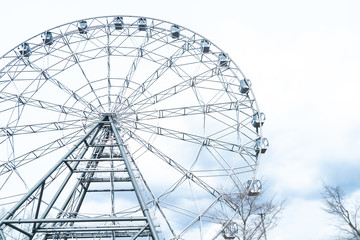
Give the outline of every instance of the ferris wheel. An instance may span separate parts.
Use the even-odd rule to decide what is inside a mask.
[[[228,55],[206,38],[182,26],[156,19],[136,16],[108,16],[84,19],[50,29],[23,42],[0,58],[0,236],[4,239],[135,239],[234,239],[237,233],[236,220],[239,215],[238,199],[245,195],[257,195],[261,189],[260,182],[255,177],[261,154],[265,153],[269,142],[261,135],[265,116],[259,109],[250,82]]]

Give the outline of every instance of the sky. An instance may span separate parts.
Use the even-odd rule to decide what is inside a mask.
[[[360,17],[359,12],[360,2],[356,0],[305,0],[299,1],[269,0],[226,0],[220,1],[206,0],[192,1],[188,0],[176,1],[155,0],[123,1],[63,0],[58,2],[38,0],[2,1],[0,20],[1,35],[0,40],[0,55],[4,54],[25,40],[47,29],[66,23],[88,17],[115,15],[130,15],[151,17],[169,21],[187,27],[211,40],[232,58],[251,81],[260,109],[266,114],[267,120],[264,126],[264,136],[270,140],[270,147],[261,160],[258,176],[267,182],[268,191],[279,200],[286,199],[287,206],[277,228],[268,233],[268,240],[302,239],[315,240],[330,239],[336,232],[328,215],[324,212],[320,194],[323,183],[343,186],[350,199],[360,195],[359,171],[360,167],[360,113],[359,109],[360,97],[358,93],[360,86]]]

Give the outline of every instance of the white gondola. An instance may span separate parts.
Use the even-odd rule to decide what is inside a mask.
[[[118,30],[122,30],[124,27],[123,17],[115,17],[113,21],[115,26],[115,29]]]
[[[243,79],[245,80],[240,80],[240,85],[239,89],[240,93],[245,94],[247,94],[251,86],[251,81],[248,79]]]
[[[238,226],[235,222],[231,222],[223,229],[222,234],[223,235],[224,239],[234,239],[235,237],[238,232]]]
[[[209,41],[204,39],[200,41],[202,42],[201,43],[200,48],[202,53],[209,53],[210,49],[210,45],[211,45]]]
[[[228,67],[230,63],[228,55],[224,53],[220,53],[222,54],[219,54],[218,59],[218,66],[223,67]]]
[[[265,114],[263,113],[257,113],[253,115],[252,123],[253,127],[257,128],[263,125],[266,119]]]
[[[88,32],[88,28],[87,21],[83,20],[82,20],[78,22],[77,27],[78,25],[78,30],[80,34],[86,34]]]
[[[180,34],[180,28],[179,26],[174,24],[175,25],[172,25],[170,29],[171,35],[172,38],[177,39],[179,38]]]
[[[21,43],[23,44],[19,45],[18,50],[21,56],[22,55],[24,57],[29,57],[31,54],[31,49],[28,43]]]
[[[139,31],[146,31],[147,27],[147,22],[146,18],[139,18],[138,21],[138,27]]]
[[[260,194],[262,189],[262,185],[260,180],[248,180],[247,182],[246,189],[248,193],[249,196],[258,196]]]
[[[260,138],[262,139],[257,139],[254,147],[257,155],[261,150],[261,152],[262,154],[266,152],[267,148],[269,147],[269,143],[267,139],[268,138]]]
[[[44,44],[47,45],[52,45],[53,43],[53,36],[51,32],[48,31],[43,33],[42,32],[41,37],[42,39]]]

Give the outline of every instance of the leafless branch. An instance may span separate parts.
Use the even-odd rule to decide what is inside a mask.
[[[356,240],[360,239],[360,230],[358,227],[358,214],[360,207],[359,203],[356,203],[354,207],[351,210],[348,206],[345,196],[346,196],[344,190],[339,186],[331,186],[324,184],[322,194],[323,201],[325,205],[325,211],[333,216],[337,221],[336,226],[344,236],[342,236],[342,239],[352,239]]]
[[[236,238],[240,240],[257,240],[264,239],[264,235],[276,226],[281,214],[285,207],[285,201],[279,202],[279,203],[275,201],[275,196],[273,196],[269,199],[266,198],[264,192],[266,191],[261,191],[259,195],[256,196],[252,196],[241,194],[232,197],[231,201],[239,207],[239,218],[234,220],[238,226],[238,233]]]

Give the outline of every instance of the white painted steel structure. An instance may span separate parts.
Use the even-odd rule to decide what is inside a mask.
[[[248,180],[254,181],[260,158],[268,146],[267,140],[262,137],[263,116],[258,107],[250,82],[228,55],[206,38],[184,27],[153,18],[130,16],[110,16],[79,20],[50,29],[25,41],[0,58],[0,208],[5,210],[0,222],[0,234],[5,239],[188,239],[223,239],[227,228],[232,229],[239,213],[237,203],[231,200],[248,192]],[[232,238],[233,233],[229,232],[226,239]]]

